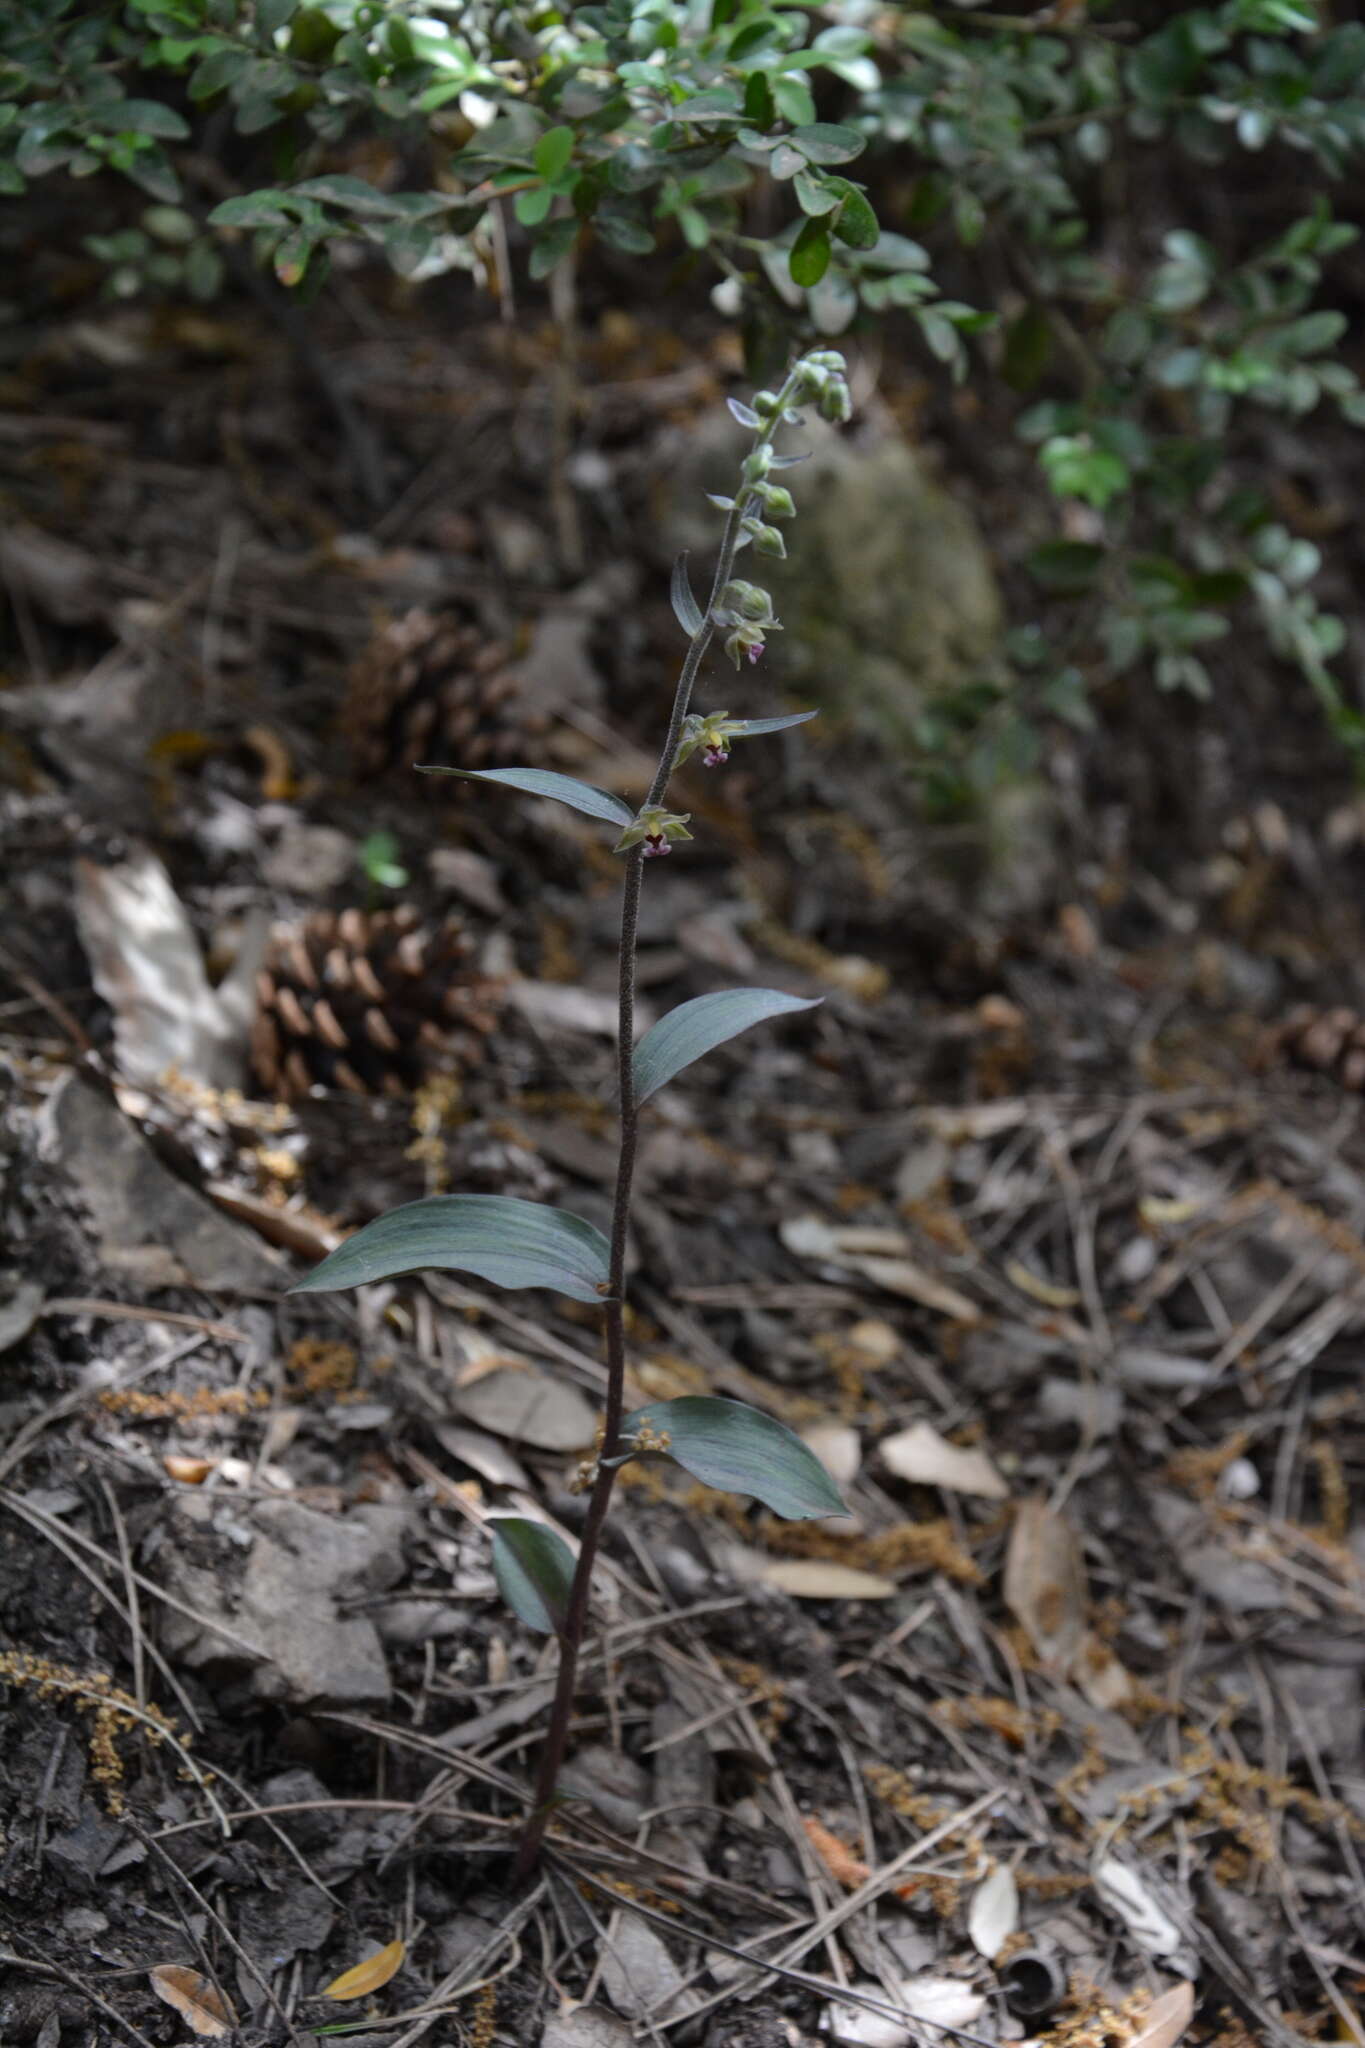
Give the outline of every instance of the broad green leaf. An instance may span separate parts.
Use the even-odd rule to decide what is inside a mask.
[[[847,179],[833,178],[827,181],[829,188],[842,203],[834,224],[834,232],[837,238],[848,246],[864,251],[874,249],[880,238],[880,229],[874,209],[861,189]]]
[[[514,211],[519,222],[524,226],[530,227],[537,226],[548,217],[556,196],[549,186],[541,184],[533,186],[517,194],[514,200]]]
[[[534,146],[533,161],[537,173],[544,182],[551,183],[566,168],[572,156],[574,145],[574,130],[568,126],[555,126],[543,133]]]
[[[687,570],[687,551],[683,551],[676,559],[673,567],[671,583],[671,601],[676,618],[689,638],[694,637],[704,623],[704,616],[692,592]]]
[[[842,163],[857,157],[866,148],[866,138],[860,130],[849,125],[816,122],[796,129],[787,140],[809,162],[824,165]]]
[[[362,179],[346,174],[328,174],[307,180],[291,189],[295,196],[309,198],[342,207],[354,214],[390,218],[402,215],[406,209],[394,196],[382,192]]]
[[[173,140],[184,140],[190,135],[190,129],[183,116],[174,109],[156,101],[126,98],[92,110],[93,123],[101,129],[119,133],[130,132]]]
[[[848,1510],[828,1474],[807,1446],[782,1423],[743,1403],[706,1395],[651,1403],[630,1414],[622,1424],[622,1437],[638,1436],[643,1425],[653,1438],[668,1437],[665,1454],[704,1484],[717,1489],[748,1494],[785,1519],[796,1520],[846,1514]]]
[[[558,801],[582,813],[623,827],[632,821],[634,813],[621,799],[571,777],[556,772],[527,767],[477,771],[469,771],[446,766],[417,764],[417,772],[434,775],[446,775],[498,784]]]
[[[819,173],[805,168],[795,174],[793,188],[798,202],[804,214],[811,217],[820,217],[834,211],[840,203],[840,195],[833,182],[825,180]]]
[[[466,1271],[507,1289],[546,1287],[583,1302],[598,1303],[609,1278],[609,1247],[606,1238],[592,1224],[557,1208],[512,1197],[457,1195],[429,1197],[394,1209],[354,1234],[288,1291],[315,1292],[349,1288],[425,1269]]]
[[[658,1021],[636,1045],[633,1062],[637,1101],[642,1102],[704,1054],[763,1020],[816,1007],[820,999],[806,1000],[771,989],[741,988],[710,993],[683,1003]],[[764,722],[754,722],[760,730]]]
[[[248,53],[239,47],[219,47],[213,49],[203,58],[190,77],[187,90],[191,100],[198,102],[209,98],[227,86],[245,71],[250,61]]]
[[[293,220],[288,193],[274,189],[264,189],[257,192],[229,199],[218,204],[208,216],[209,224],[218,227],[254,227],[283,225]]]
[[[789,273],[793,282],[808,289],[818,283],[828,267],[831,253],[829,228],[823,219],[807,218],[792,246],[789,259]]]
[[[566,1618],[576,1559],[562,1538],[547,1525],[522,1517],[499,1517],[491,1519],[494,1573],[500,1591],[507,1604],[526,1625],[544,1634],[559,1634]]]
[[[579,224],[575,217],[563,217],[549,222],[533,244],[528,263],[529,275],[536,280],[544,278],[569,254],[577,239]]]

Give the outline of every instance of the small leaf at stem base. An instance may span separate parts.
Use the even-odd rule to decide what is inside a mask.
[[[520,1517],[497,1517],[488,1524],[492,1532],[494,1573],[501,1594],[518,1618],[540,1633],[559,1635],[565,1623],[576,1562],[564,1539],[545,1524]]]
[[[671,583],[671,601],[676,618],[689,638],[693,638],[703,625],[703,614],[692,592],[687,569],[687,552],[683,551],[676,559],[673,567]]]

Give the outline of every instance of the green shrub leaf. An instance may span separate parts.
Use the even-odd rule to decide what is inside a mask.
[[[574,1556],[562,1538],[549,1526],[526,1518],[498,1516],[487,1524],[492,1532],[494,1574],[502,1596],[514,1613],[529,1627],[543,1634],[558,1634],[564,1625],[575,1568]]]
[[[584,1302],[598,1303],[609,1274],[609,1244],[601,1232],[588,1222],[557,1208],[512,1197],[457,1195],[431,1197],[398,1207],[356,1232],[288,1291],[319,1292],[353,1287],[425,1269],[465,1271],[507,1289],[545,1287]]]
[[[829,265],[831,253],[830,231],[825,219],[807,217],[791,249],[788,268],[793,283],[806,288],[812,287],[820,281]]]
[[[667,1436],[666,1455],[704,1484],[720,1490],[748,1494],[785,1519],[800,1520],[848,1513],[844,1502],[824,1468],[804,1443],[782,1423],[743,1403],[707,1396],[689,1396],[648,1404],[629,1415],[622,1424],[622,1437],[638,1436],[642,1425],[653,1437]]]
[[[637,1101],[642,1102],[706,1053],[763,1020],[816,1007],[820,999],[806,1000],[771,989],[740,988],[704,995],[681,1004],[652,1027],[636,1045],[633,1063]],[[809,713],[779,723],[797,723]],[[755,722],[753,728],[761,730],[767,722]]]
[[[860,130],[849,125],[817,122],[797,128],[787,140],[808,162],[824,165],[843,163],[857,157],[866,148],[866,139]]]
[[[624,827],[632,822],[634,813],[621,799],[564,774],[529,767],[474,771],[445,766],[418,764],[417,772],[434,775],[446,775],[489,782],[558,801],[584,814]]]
[[[534,147],[533,160],[537,175],[547,183],[553,182],[567,166],[573,154],[575,132],[570,126],[562,125],[551,128],[541,135]]]

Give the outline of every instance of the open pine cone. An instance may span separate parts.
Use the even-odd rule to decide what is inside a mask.
[[[343,723],[357,776],[370,778],[423,762],[472,769],[534,764],[545,721],[521,707],[517,684],[506,671],[513,652],[506,643],[491,640],[457,610],[411,610],[378,631],[350,668]],[[444,780],[436,785],[446,797],[460,785]]]
[[[1295,1065],[1333,1075],[1346,1089],[1365,1093],[1365,1016],[1343,1005],[1324,1009],[1300,1004],[1289,1013],[1271,1035],[1270,1051]]]
[[[366,1094],[411,1092],[434,1063],[448,1058],[469,1066],[482,1058],[483,1040],[496,1022],[497,985],[469,970],[472,942],[456,918],[428,929],[409,907],[372,913],[356,909],[316,913],[276,933],[258,977],[258,1002],[252,1035],[252,1061],[258,1083],[268,1094],[294,1100],[317,1086]]]

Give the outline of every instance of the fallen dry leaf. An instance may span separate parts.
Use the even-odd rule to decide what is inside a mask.
[[[342,1973],[326,1986],[319,1995],[333,2001],[348,2001],[363,1997],[380,1989],[392,1979],[405,1959],[405,1943],[400,1939],[390,1943],[371,1956]]]
[[[1044,1280],[1033,1272],[1019,1260],[1011,1259],[1005,1265],[1006,1276],[1014,1287],[1030,1299],[1045,1307],[1062,1310],[1077,1306],[1082,1298],[1077,1290],[1068,1286],[1060,1286]]]
[[[858,1432],[850,1426],[829,1422],[808,1425],[800,1433],[802,1439],[837,1485],[844,1488],[856,1479],[861,1463],[861,1446]]]
[[[898,1988],[898,1999],[910,2017],[940,2029],[970,2026],[979,2018],[986,2005],[986,1998],[965,1981],[958,1978],[925,1974],[905,1979]]]
[[[214,1469],[213,1461],[200,1457],[176,1454],[166,1454],[163,1458],[163,1468],[169,1477],[179,1483],[189,1485],[201,1485]]]
[[[763,1581],[797,1598],[818,1599],[882,1599],[891,1597],[897,1589],[892,1581],[839,1563],[816,1559],[775,1560],[765,1565],[760,1575]]]
[[[950,1443],[929,1423],[921,1422],[882,1441],[878,1449],[883,1463],[896,1476],[913,1483],[932,1485],[951,1491],[999,1500],[1007,1497],[1009,1489],[984,1452],[975,1448],[963,1448]]]
[[[1180,1930],[1148,1884],[1130,1864],[1109,1855],[1095,1864],[1092,1874],[1095,1891],[1106,1908],[1123,1922],[1134,1939],[1148,1954],[1159,1956],[1173,1954],[1181,1945]]]
[[[1130,2037],[1129,2048],[1174,2048],[1188,2027],[1193,2016],[1195,2004],[1195,1986],[1188,1980],[1176,1985],[1156,2000],[1140,2018],[1138,2031]]]
[[[1010,1866],[1002,1863],[997,1865],[974,1890],[969,1904],[967,1925],[969,1938],[979,1954],[992,1962],[1006,1941],[1017,1930],[1019,1919],[1019,1902],[1016,1882]]]
[[[856,1890],[870,1875],[869,1866],[855,1855],[847,1845],[815,1816],[805,1816],[802,1821],[803,1830],[819,1858],[833,1878],[849,1890]]]
[[[1110,1647],[1090,1631],[1084,1635],[1071,1669],[1071,1677],[1090,1705],[1098,1710],[1109,1711],[1119,1708],[1132,1698],[1134,1689],[1132,1676]]]
[[[160,1999],[180,2013],[195,2034],[211,2038],[220,2038],[230,2033],[237,2025],[236,2015],[220,1991],[200,1972],[186,1966],[164,1965],[155,1967],[148,1972],[151,1988]]]
[[[799,1256],[822,1261],[859,1274],[885,1290],[914,1301],[957,1322],[974,1325],[980,1321],[980,1309],[965,1296],[906,1255],[910,1242],[902,1233],[880,1229],[832,1228],[817,1217],[809,1215],[788,1220],[780,1226],[779,1235],[785,1247]]]
[[[211,1088],[239,1087],[245,1074],[248,1029],[255,1002],[255,981],[267,931],[263,918],[250,919],[236,962],[215,988],[210,984],[195,930],[163,864],[150,849],[139,847],[124,862],[103,868],[84,858],[76,863],[75,916],[97,991],[113,1012],[115,1047],[121,1072],[135,1080],[156,1084],[168,1069]]]
[[[1022,1503],[1015,1517],[1006,1552],[1003,1589],[1005,1604],[1023,1627],[1044,1666],[1061,1674],[1070,1670],[1084,1636],[1086,1593],[1085,1577],[1078,1539],[1068,1523],[1038,1498]]]
[[[505,1355],[495,1369],[460,1387],[453,1402],[459,1419],[493,1434],[542,1451],[570,1451],[583,1449],[592,1442],[597,1417],[583,1394],[567,1380],[542,1371],[525,1361],[510,1361]]]

